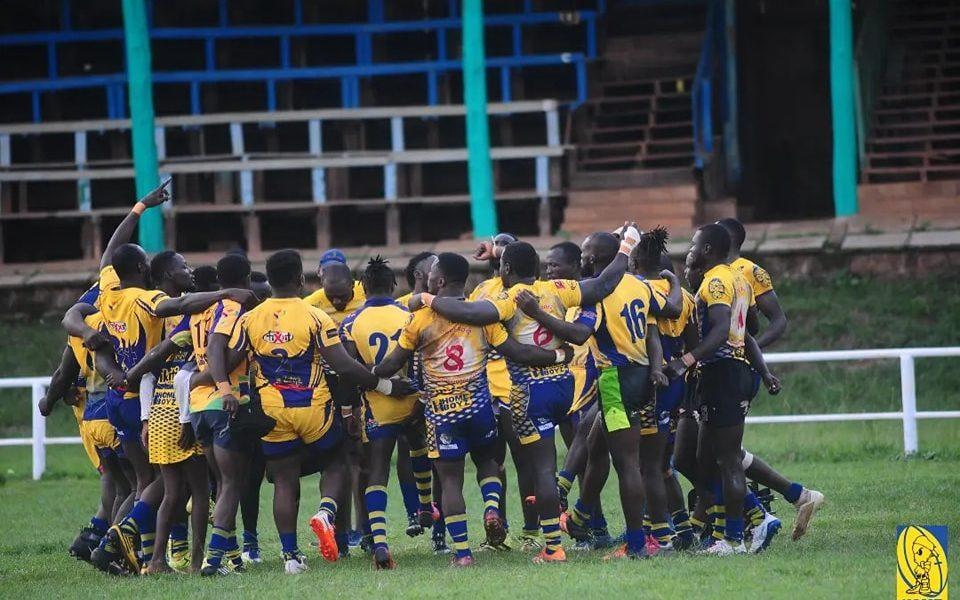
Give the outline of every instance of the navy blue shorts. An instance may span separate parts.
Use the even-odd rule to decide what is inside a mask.
[[[240,451],[245,445],[230,432],[230,414],[222,410],[207,410],[189,414],[197,441],[204,447],[215,445],[228,450]]]
[[[141,440],[142,422],[140,416],[140,404],[138,398],[124,398],[124,393],[111,389],[107,391],[105,400],[108,420],[115,429],[119,440],[123,442],[142,444]]]
[[[657,389],[656,394],[656,410],[658,431],[662,433],[675,433],[679,410],[686,394],[686,387],[684,379],[681,377],[672,381],[668,387]]]
[[[480,407],[478,411],[463,419],[452,423],[446,422],[433,422],[429,417],[426,423],[429,458],[453,460],[464,458],[467,453],[491,445],[497,440],[498,424],[492,405],[488,403]]]
[[[510,396],[510,408],[514,427],[521,444],[533,443],[540,439],[553,437],[556,425],[568,419],[568,414],[573,403],[574,389],[574,376],[568,371],[564,376],[541,380],[534,379],[526,383],[513,383]]]

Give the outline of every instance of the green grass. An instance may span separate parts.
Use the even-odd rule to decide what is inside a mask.
[[[30,448],[0,448],[0,521],[8,525],[0,539],[0,588],[25,598],[67,593],[72,597],[102,597],[105,584],[111,592],[145,598],[179,596],[223,598],[226,594],[283,599],[308,593],[341,596],[421,597],[428,595],[481,598],[510,596],[523,598],[612,596],[675,598],[714,592],[716,596],[782,598],[890,597],[894,591],[896,525],[907,522],[949,525],[954,541],[960,524],[956,503],[960,493],[960,420],[919,423],[920,455],[904,460],[899,422],[856,422],[821,424],[749,426],[744,445],[789,477],[826,492],[829,501],[806,538],[794,544],[784,534],[765,555],[718,560],[696,557],[609,564],[595,554],[573,555],[569,565],[534,568],[521,553],[478,555],[478,567],[469,573],[447,569],[445,559],[430,554],[426,538],[410,540],[401,534],[402,510],[397,485],[391,481],[390,538],[400,569],[393,573],[374,573],[366,558],[352,558],[332,566],[311,555],[311,571],[297,579],[279,574],[278,545],[269,509],[272,487],[264,484],[260,532],[268,562],[245,576],[212,582],[183,576],[113,581],[66,556],[65,547],[96,504],[98,489],[94,471],[77,447],[51,447],[48,452],[48,471],[43,482],[30,482]],[[775,351],[880,347],[953,345],[960,327],[960,282],[928,281],[884,282],[841,277],[830,281],[781,281],[778,290],[790,320],[790,331]],[[761,396],[754,404],[754,414],[898,410],[899,376],[895,361],[833,365],[776,366],[786,385],[780,397]],[[63,339],[55,324],[3,324],[19,345],[0,350],[0,374],[35,375],[51,371]],[[917,362],[918,405],[923,410],[960,407],[960,360],[924,359]],[[29,414],[25,392],[0,394],[0,436],[29,434]],[[72,434],[76,429],[69,411],[60,409],[48,426],[53,434]],[[623,527],[613,480],[603,498],[615,531]],[[315,477],[304,480],[302,523],[318,500]],[[481,502],[475,485],[467,484],[469,514],[477,517]],[[781,499],[773,505],[789,529],[794,510]],[[514,485],[509,486],[511,523],[520,525]],[[471,521],[471,541],[480,540],[478,517]],[[302,547],[313,536],[303,522],[300,530]]]

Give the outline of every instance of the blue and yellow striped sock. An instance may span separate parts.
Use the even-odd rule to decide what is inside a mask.
[[[213,525],[212,532],[205,561],[210,565],[217,567],[221,565],[225,554],[231,549],[229,539],[231,535],[230,531],[224,528]]]
[[[743,539],[744,521],[742,517],[726,519],[724,537],[730,544],[736,546],[742,543]]]
[[[644,534],[648,536],[652,534],[652,521],[649,515],[645,513],[643,520],[643,526]]]
[[[135,534],[139,536],[141,545],[141,554],[144,562],[151,560],[155,534],[156,520],[156,510],[144,501],[140,500],[135,503],[127,517],[122,520],[119,527],[125,532],[129,534]]]
[[[169,546],[171,554],[179,554],[188,551],[189,547],[188,540],[188,529],[186,523],[173,523],[170,528],[169,541]]]
[[[715,504],[709,508],[707,512],[712,530],[712,537],[716,540],[724,539],[725,523],[725,509],[723,506]]]
[[[297,534],[295,531],[288,533],[280,533],[279,536],[283,553],[295,553],[298,551]]]
[[[749,523],[754,527],[760,525],[764,520],[766,513],[762,505],[756,495],[752,492],[748,491],[744,498],[744,512]]]
[[[695,534],[697,535],[701,534],[706,526],[705,522],[692,515],[691,515],[689,520],[692,528]]]
[[[386,486],[376,485],[366,487],[364,498],[368,516],[369,528],[373,536],[374,549],[387,547],[386,509],[388,500],[388,492]]]
[[[467,518],[466,514],[457,514],[455,515],[446,515],[445,519],[447,530],[453,541],[453,546],[457,558],[461,558],[473,555],[469,549],[467,529]]]
[[[548,555],[552,554],[562,549],[561,536],[559,518],[544,519],[540,518],[540,526],[543,536],[545,544],[545,550]]]
[[[244,544],[244,551],[248,551],[252,550],[259,549],[258,537],[258,533],[255,531],[250,531],[244,530],[243,534]]]
[[[576,524],[580,526],[586,526],[590,522],[592,509],[584,505],[579,498],[570,512],[570,519]]]
[[[558,472],[557,478],[557,482],[560,487],[568,493],[569,493],[572,488],[573,483],[575,478],[575,474],[569,472],[564,470]]]
[[[337,513],[338,505],[336,501],[331,497],[327,496],[323,496],[320,503],[319,510],[327,512],[330,518],[331,524],[335,518]]]
[[[419,504],[419,510],[423,512],[432,512],[432,473],[431,462],[427,455],[428,449],[425,447],[418,449],[411,449],[410,454],[410,459],[413,472],[416,483],[417,493]]]
[[[672,543],[676,534],[673,528],[669,522],[653,522],[651,528],[651,534],[659,543],[662,546]]]
[[[485,478],[480,481],[480,487],[481,493],[484,503],[484,514],[490,510],[495,510],[499,516],[500,512],[499,507],[502,494],[502,483],[498,477],[494,476]]]
[[[670,515],[674,524],[677,535],[684,535],[688,532],[692,532],[693,527],[690,515],[685,510],[681,509],[674,512]]]
[[[102,537],[106,533],[109,528],[109,524],[106,520],[93,516],[90,521],[90,526],[94,533]]]

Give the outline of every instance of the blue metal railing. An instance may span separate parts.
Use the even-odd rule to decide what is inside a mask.
[[[447,32],[461,28],[460,18],[453,17],[415,21],[382,21],[373,10],[371,22],[344,24],[303,24],[268,26],[227,26],[225,13],[221,10],[221,25],[213,27],[177,28],[151,28],[150,35],[153,40],[203,41],[204,45],[205,69],[200,71],[154,72],[154,81],[158,84],[190,84],[191,113],[202,113],[199,88],[202,83],[260,81],[266,86],[267,110],[275,110],[276,82],[309,79],[340,79],[342,107],[350,109],[359,106],[359,78],[420,73],[426,76],[427,102],[432,105],[438,103],[437,76],[460,69],[460,62],[447,57]],[[42,118],[41,93],[81,88],[104,88],[108,118],[123,118],[125,74],[60,77],[57,59],[58,44],[112,41],[123,41],[123,29],[73,30],[68,28],[64,30],[0,35],[0,46],[47,46],[47,79],[0,83],[0,95],[30,94],[32,118],[38,123]],[[485,19],[486,27],[511,27],[511,55],[488,57],[488,67],[500,70],[502,101],[512,101],[510,70],[517,68],[572,64],[576,78],[576,104],[586,100],[586,62],[597,56],[596,23],[599,11],[580,11],[574,14],[574,23],[584,25],[584,52],[543,55],[523,53],[523,28],[548,24],[571,24],[571,14],[527,12],[509,15],[490,15]],[[279,64],[275,67],[243,69],[216,69],[216,43],[224,39],[276,38],[279,49]],[[352,64],[295,68],[291,66],[290,39],[313,37],[354,37],[354,60]],[[436,60],[412,62],[378,62],[372,57],[372,36],[403,32],[431,32],[436,34]],[[295,10],[296,21],[302,21],[299,10]]]

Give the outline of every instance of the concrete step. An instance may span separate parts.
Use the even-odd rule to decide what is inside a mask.
[[[692,169],[688,167],[679,167],[677,168],[653,169],[638,170],[577,172],[572,175],[570,185],[570,190],[588,190],[628,188],[639,188],[685,184],[691,184],[693,180]]]

